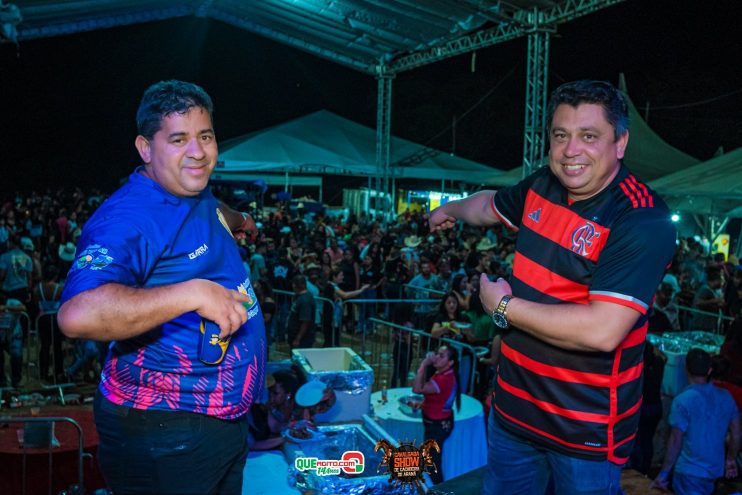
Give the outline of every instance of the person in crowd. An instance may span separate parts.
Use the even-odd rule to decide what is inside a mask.
[[[344,252],[339,246],[337,240],[334,236],[329,238],[329,245],[324,252],[329,256],[331,265],[337,265],[342,261]]]
[[[467,311],[469,309],[471,297],[471,292],[468,280],[468,278],[465,273],[459,273],[453,277],[451,285],[451,290],[457,298],[460,306],[463,311]]]
[[[648,312],[654,293],[675,251],[675,233],[666,204],[631,172],[622,162],[629,139],[627,98],[611,85],[601,81],[577,81],[561,85],[552,94],[548,110],[550,150],[548,164],[514,186],[495,191],[482,191],[461,200],[449,202],[432,211],[429,221],[431,231],[452,228],[458,219],[479,227],[501,222],[517,234],[510,280],[490,281],[485,273],[480,276],[480,298],[485,309],[505,332],[501,342],[493,410],[488,425],[488,462],[482,493],[539,493],[552,480],[555,494],[618,493],[621,469],[629,457],[638,423],[641,397],[642,355]],[[633,371],[614,375],[616,369]]]
[[[266,246],[265,242],[258,242],[255,246],[255,251],[250,258],[250,269],[251,281],[254,285],[259,281],[266,278],[267,270],[266,259],[265,261]]]
[[[381,268],[371,252],[367,252],[363,258],[361,263],[359,277],[361,285],[368,286],[362,293],[361,298],[371,300],[378,299],[380,292],[379,288],[384,282],[381,271]],[[359,305],[359,332],[368,333],[373,330],[373,323],[368,319],[377,316],[377,307],[376,303],[364,303]]]
[[[20,301],[25,305],[29,304],[31,299],[31,292],[33,269],[33,261],[29,255],[21,249],[19,238],[14,235],[10,235],[8,242],[8,250],[0,256],[0,286],[3,292],[8,299],[15,299]]]
[[[650,316],[649,329],[650,332],[660,334],[666,332],[680,330],[679,309],[673,298],[673,289],[672,285],[666,282],[661,282],[656,293],[652,316]]]
[[[20,301],[16,299],[8,299],[4,294],[0,293],[0,387],[6,387],[9,385],[13,388],[19,388],[22,381],[23,351],[23,328],[21,322],[21,314],[26,311],[25,305]],[[7,352],[10,358],[10,382],[8,382],[5,372],[5,353]]]
[[[673,492],[678,495],[711,495],[714,491],[716,479],[724,476],[728,478],[736,477],[738,471],[736,458],[739,450],[740,434],[740,420],[739,411],[729,392],[713,385],[710,381],[712,371],[712,357],[700,348],[693,348],[687,354],[685,363],[690,385],[673,399],[668,422],[671,428],[662,469],[651,485],[665,490],[669,488],[671,471]],[[727,433],[729,440],[725,448]]]
[[[57,321],[67,337],[112,341],[94,403],[95,420],[99,438],[98,461],[109,488],[116,493],[243,493],[243,471],[247,454],[247,414],[263,383],[266,350],[263,318],[233,238],[233,231],[243,230],[248,218],[218,202],[207,187],[218,153],[212,117],[213,109],[209,95],[196,84],[172,80],[155,83],[145,91],[137,113],[137,134],[135,145],[143,164],[130,175],[128,181],[99,207],[83,228],[75,258],[64,288]]]
[[[278,249],[278,259],[273,262],[267,262],[269,269],[269,278],[274,290],[281,291],[276,293],[277,309],[274,325],[274,332],[275,340],[279,342],[285,342],[288,323],[288,317],[291,306],[291,296],[284,293],[292,290],[291,285],[291,281],[296,273],[295,267],[288,258],[288,249],[284,247]]]
[[[454,407],[459,410],[461,399],[461,390],[458,377],[458,354],[455,349],[444,345],[439,348],[435,354],[426,357],[422,362],[416,374],[412,388],[414,393],[423,394],[422,412],[424,429],[424,438],[435,440],[441,451],[431,450],[432,456],[436,469],[430,476],[433,483],[438,484],[443,481],[442,453],[445,441],[450,435],[454,427]],[[428,367],[432,367],[433,373],[427,378]]]
[[[726,375],[728,381],[737,385],[742,386],[742,317],[737,317],[730,326],[725,337],[725,340],[721,347],[720,355],[727,359],[730,367]]]
[[[298,348],[312,348],[315,338],[315,322],[316,302],[313,295],[308,291],[306,279],[304,275],[298,274],[293,277],[291,282],[294,295],[289,313],[287,328],[288,341],[291,349]]]
[[[724,282],[721,268],[717,266],[712,265],[707,267],[705,271],[706,277],[706,281],[696,292],[693,301],[693,307],[703,313],[695,313],[692,321],[692,330],[700,330],[713,332],[717,330],[718,320],[718,314],[724,305],[723,288]],[[712,313],[717,315],[705,314],[707,313]]]
[[[419,273],[410,280],[407,292],[411,299],[441,299],[441,294],[442,284],[436,275],[432,273],[431,269],[430,262],[426,260],[421,260],[419,267]],[[414,312],[416,328],[428,328],[427,320],[429,315],[436,309],[434,303],[427,303],[421,302],[415,304]]]
[[[654,453],[654,436],[658,425],[663,415],[661,396],[661,388],[666,360],[665,356],[650,342],[646,342],[644,350],[644,380],[642,390],[642,402],[638,429],[629,463],[632,468],[645,475],[649,474]]]
[[[434,338],[438,339],[443,337],[451,339],[463,339],[463,333],[471,334],[471,326],[468,317],[464,315],[463,311],[456,296],[453,292],[448,292],[441,300],[436,313],[432,320],[432,324],[429,331]],[[462,330],[457,323],[466,323],[465,330]]]
[[[268,279],[261,279],[254,284],[253,288],[261,308],[263,315],[267,341],[269,346],[271,344],[274,336],[273,331],[273,319],[277,309],[276,303],[273,297],[273,290]]]
[[[393,354],[393,367],[390,387],[394,388],[407,386],[410,367],[413,351],[412,344],[413,340],[413,336],[411,332],[398,328],[393,328],[392,332]],[[392,323],[410,330],[414,329],[413,318],[413,308],[412,304],[406,302],[398,303],[393,306]]]
[[[268,393],[268,402],[264,404],[257,404],[251,408],[248,419],[249,429],[248,442],[251,450],[257,451],[274,449],[283,445],[285,439],[280,433],[296,420],[297,409],[295,398],[301,382],[291,370],[279,370],[269,376],[266,382]]]
[[[59,330],[56,320],[56,314],[59,308],[63,286],[58,283],[59,274],[58,267],[53,264],[46,264],[43,269],[43,280],[34,287],[33,294],[33,300],[38,309],[40,316],[38,320],[39,348],[39,373],[42,380],[47,383],[59,383],[67,381],[64,376],[64,363],[63,346],[64,336]],[[52,355],[54,367],[54,375],[49,375],[50,351],[54,353]]]
[[[323,347],[335,347],[340,345],[340,332],[343,316],[342,312],[343,308],[338,302],[357,297],[369,287],[365,285],[356,290],[346,291],[342,289],[345,273],[340,267],[334,267],[331,272],[331,276],[323,291],[323,298],[336,301],[332,312],[326,310],[323,314],[323,324],[324,342]]]

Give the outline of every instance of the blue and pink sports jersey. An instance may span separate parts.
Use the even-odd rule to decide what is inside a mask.
[[[260,308],[241,260],[234,240],[215,199],[208,188],[195,197],[183,198],[172,195],[155,182],[135,171],[124,185],[102,204],[84,227],[77,249],[76,258],[69,273],[62,297],[62,303],[82,292],[111,282],[138,288],[149,288],[203,278],[249,295],[248,321],[232,337],[224,359],[217,365],[206,365],[197,359],[201,317],[194,312],[189,312],[134,338],[112,342],[101,376],[100,391],[113,403],[140,409],[183,410],[229,419],[244,415],[261,390],[266,355],[264,322]]]

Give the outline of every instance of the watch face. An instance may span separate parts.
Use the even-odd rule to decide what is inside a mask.
[[[499,313],[495,312],[492,316],[492,319],[496,326],[497,326],[501,328],[508,328],[509,324],[505,316]]]

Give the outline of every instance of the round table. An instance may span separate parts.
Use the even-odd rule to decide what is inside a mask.
[[[461,410],[455,410],[455,427],[442,447],[444,481],[478,468],[486,464],[487,458],[485,423],[482,403],[472,397],[461,394]],[[410,416],[399,409],[399,398],[412,394],[411,387],[388,389],[386,403],[382,403],[380,390],[371,394],[371,402],[376,420],[392,438],[401,441],[415,441],[415,445],[419,445],[425,440],[421,412]]]
[[[55,422],[54,435],[60,445],[50,448],[21,448],[19,430],[24,429],[24,423],[20,422],[5,423],[0,419],[3,426],[0,430],[0,493],[23,493],[23,467],[25,462],[26,469],[25,484],[26,494],[50,492],[49,481],[51,477],[51,493],[57,493],[61,490],[66,490],[78,481],[78,458],[79,434],[72,424],[65,422]],[[83,447],[85,452],[93,455],[93,459],[83,458],[83,472],[86,494],[106,485],[97,465],[97,455],[98,437],[93,418],[92,407],[88,405],[74,406],[62,406],[50,405],[41,407],[39,417],[62,417],[71,418],[79,424],[83,432]],[[0,413],[14,419],[32,417],[28,408],[19,409],[3,409]]]

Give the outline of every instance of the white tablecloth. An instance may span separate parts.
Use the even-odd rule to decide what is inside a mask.
[[[442,450],[444,479],[449,479],[478,468],[486,464],[487,458],[485,424],[482,404],[471,396],[461,395],[461,410],[454,410],[455,425],[451,434],[444,444]],[[409,440],[419,446],[425,439],[423,437],[424,431],[421,414],[414,416],[407,415],[399,410],[399,398],[412,394],[411,387],[388,389],[388,400],[385,404],[380,402],[382,392],[378,391],[371,395],[371,401],[377,421],[389,434],[392,438],[402,441]]]

